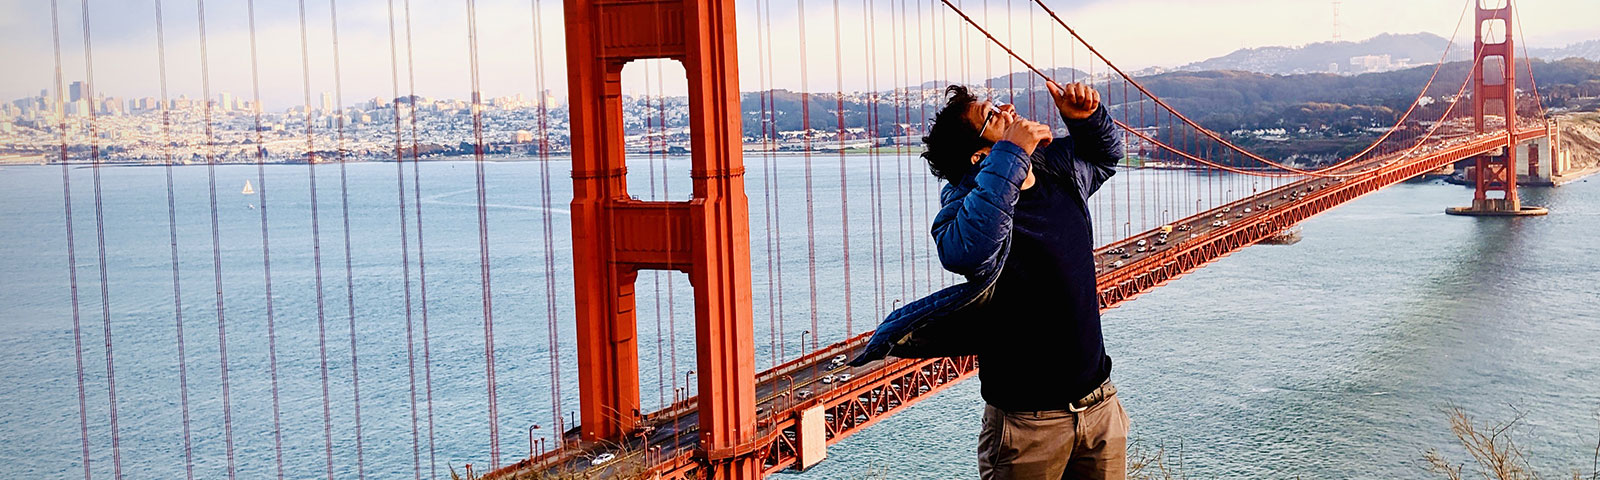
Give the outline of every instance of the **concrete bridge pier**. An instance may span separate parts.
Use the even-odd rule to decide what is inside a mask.
[[[1518,177],[1531,178],[1527,172],[1549,172],[1549,166],[1541,167],[1533,159],[1548,158],[1548,138],[1542,138],[1508,149],[1500,149],[1475,158],[1472,165],[1468,166],[1467,177],[1478,186],[1471,207],[1450,207],[1445,210],[1446,214],[1468,216],[1536,216],[1549,214],[1545,207],[1522,205],[1516,192]],[[1530,160],[1526,163],[1516,162],[1516,151],[1525,149]],[[1544,142],[1544,155],[1540,155],[1539,141]],[[1500,192],[1500,198],[1492,196],[1494,192]],[[1514,168],[1515,172],[1508,172],[1507,166]],[[1535,180],[1529,184],[1540,184]]]
[[[1554,177],[1559,174],[1558,161],[1551,149],[1552,142],[1550,137],[1539,137],[1531,140],[1519,147],[1528,160],[1518,165],[1518,173],[1523,184],[1541,186],[1552,186]]]

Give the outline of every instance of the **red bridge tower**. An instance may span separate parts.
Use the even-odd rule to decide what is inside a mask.
[[[1475,178],[1475,195],[1471,207],[1455,207],[1445,210],[1449,214],[1487,216],[1542,215],[1548,212],[1543,207],[1522,206],[1518,195],[1516,162],[1517,156],[1516,60],[1512,30],[1514,26],[1512,0],[1474,0],[1476,13],[1474,50],[1473,97],[1475,128],[1479,134],[1491,131],[1486,123],[1487,108],[1495,105],[1503,117],[1507,145],[1502,155],[1484,155],[1476,158],[1472,173]],[[1485,2],[1496,4],[1503,2],[1498,8],[1485,8]]]
[[[616,439],[632,431],[641,416],[634,290],[638,270],[652,269],[686,271],[695,290],[699,439],[705,478],[753,479],[759,477],[753,454],[755,426],[755,377],[748,211],[741,150],[741,125],[734,9],[731,0],[565,0],[565,10],[572,130],[574,199],[572,204],[582,439]],[[668,58],[682,62],[687,73],[692,155],[692,198],[685,202],[650,202],[631,200],[627,191],[620,79],[624,65],[632,60]]]

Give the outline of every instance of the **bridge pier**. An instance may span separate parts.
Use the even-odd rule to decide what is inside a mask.
[[[1488,107],[1496,106],[1504,125],[1506,148],[1495,154],[1476,157],[1472,172],[1475,179],[1475,194],[1471,206],[1446,208],[1446,214],[1474,216],[1516,216],[1543,215],[1548,213],[1545,208],[1521,205],[1517,189],[1518,174],[1517,153],[1516,62],[1512,32],[1514,25],[1512,0],[1507,0],[1501,8],[1484,8],[1483,2],[1475,1],[1475,58],[1479,59],[1473,71],[1473,96],[1475,128],[1479,134],[1495,132],[1487,126]],[[1537,157],[1530,156],[1530,162],[1537,162]]]

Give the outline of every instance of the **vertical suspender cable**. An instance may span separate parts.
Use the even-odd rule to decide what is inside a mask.
[[[54,78],[56,91],[54,109],[59,121],[58,131],[60,138],[60,161],[62,176],[64,217],[69,285],[69,292],[72,308],[74,349],[80,426],[81,456],[85,480],[92,478],[91,459],[87,418],[87,405],[84,374],[81,317],[78,290],[75,239],[71,192],[71,183],[67,139],[67,121],[63,97],[65,85],[63,79],[60,40],[59,7],[56,0],[51,0],[51,12],[55,67]]]
[[[95,113],[93,59],[88,0],[83,0],[81,9],[84,46],[85,76],[85,96],[92,104],[87,110],[88,137],[90,148],[97,247],[97,256],[105,354],[109,423],[112,451],[113,474],[116,479],[122,479],[122,467],[120,447],[120,435],[110,307],[102,189],[101,163],[98,141],[98,126]]]
[[[211,155],[212,128],[210,117],[207,43],[205,39],[204,0],[197,0],[200,43],[201,76],[205,99],[202,103],[204,107],[204,126],[208,143],[205,147],[208,180],[214,280],[216,297],[219,349],[219,372],[222,391],[222,403],[228,463],[228,473],[230,480],[235,477],[235,468],[233,446],[231,416],[231,392],[226,344],[226,325],[223,288],[219,222],[218,217],[215,172],[215,158]]]
[[[669,273],[668,280],[668,335],[670,339],[670,360],[672,368],[670,374],[675,380],[677,371],[676,338],[675,292],[673,288],[673,278]],[[666,126],[664,80],[661,61],[655,61],[657,84],[656,124],[662,133],[659,145],[666,148]],[[661,178],[663,189],[663,201],[670,201],[669,188],[670,177],[667,171],[667,164],[669,160],[664,149],[662,155],[662,165]],[[673,236],[668,235],[666,249],[671,252]],[[660,45],[657,45],[657,57],[662,56]],[[674,268],[669,259],[667,267],[669,272]],[[646,75],[647,81],[646,87],[648,91],[648,75]],[[663,203],[663,210],[668,205]],[[645,101],[648,105],[648,94]],[[686,393],[689,386],[685,385]]]
[[[418,138],[418,114],[412,38],[410,0],[405,0],[407,66],[408,72],[408,102],[411,108],[409,121],[410,125],[413,183],[413,199],[417,241],[418,274],[421,309],[425,398],[430,470],[430,478],[438,478],[435,442],[435,429],[431,375],[431,348],[428,300],[422,207],[420,192],[420,146]]]
[[[344,248],[344,260],[346,275],[346,303],[349,328],[353,417],[355,428],[356,466],[358,479],[364,479],[364,452],[361,409],[359,366],[357,352],[357,329],[354,302],[353,270],[349,213],[349,201],[344,138],[344,127],[345,119],[342,98],[342,82],[338,31],[337,0],[329,0],[334,79],[335,83],[336,137],[335,152],[339,164],[342,229]]]
[[[194,460],[192,448],[191,414],[189,404],[189,394],[183,316],[181,282],[176,222],[176,214],[170,117],[167,104],[168,100],[164,43],[164,22],[161,0],[156,0],[155,7],[157,46],[157,67],[160,89],[160,111],[162,122],[162,149],[167,199],[170,255],[173,277],[174,315],[180,402],[184,445],[185,479],[194,480]]]
[[[868,108],[867,133],[869,140],[869,176],[871,180],[870,187],[873,200],[870,204],[873,221],[873,245],[875,300],[875,318],[883,318],[884,298],[887,294],[885,283],[885,271],[883,249],[883,223],[882,186],[880,154],[877,144],[878,135],[879,103],[877,97],[877,59],[876,28],[865,28],[863,32],[867,46],[868,88]],[[863,7],[865,11],[868,25],[875,24],[875,2],[871,0],[863,0]]]
[[[669,353],[669,360],[674,383],[677,376],[676,333],[676,326],[674,276],[669,275],[667,280]],[[663,198],[670,201],[670,177],[667,173],[668,159],[663,154],[662,169],[662,176]],[[665,132],[665,101],[664,94],[658,97],[657,113],[658,117],[658,124],[663,126]],[[656,62],[658,82],[662,77],[661,63]],[[670,251],[672,237],[668,236],[667,246]],[[686,396],[690,385],[684,384]],[[669,259],[669,271],[672,267]]]
[[[769,366],[774,367],[780,363],[781,353],[779,349],[779,332],[776,304],[775,272],[773,242],[776,235],[773,222],[772,193],[770,186],[771,173],[769,169],[768,160],[771,154],[772,144],[771,139],[775,129],[769,114],[769,105],[772,100],[770,86],[768,85],[766,60],[770,55],[758,57],[757,65],[760,108],[761,139],[762,151],[760,157],[762,169],[763,215],[766,230],[765,241],[766,250],[769,330]],[[770,41],[766,34],[771,28],[759,28],[757,32],[757,52],[764,51]],[[758,22],[762,21],[765,1],[755,2]]]
[[[416,118],[418,114],[416,107],[416,65],[411,48],[411,0],[405,0],[405,56],[407,100],[411,105],[411,196],[411,203],[416,206],[416,272],[418,283],[418,293],[422,300],[422,387],[427,408],[427,465],[430,473],[428,478],[438,478],[438,455],[434,447],[434,363],[427,319],[427,252],[422,241],[422,163],[419,154],[421,148],[416,131]]]
[[[551,376],[551,395],[553,423],[557,428],[551,433],[559,446],[564,431],[562,416],[558,310],[555,302],[556,288],[554,281],[555,270],[551,192],[547,102],[541,97],[538,108],[539,147],[541,187],[543,239],[545,266],[548,356]],[[542,9],[538,0],[533,0],[533,11],[536,83],[540,96],[546,92],[543,37],[540,31],[542,24]]]
[[[277,363],[275,308],[271,275],[270,242],[268,231],[268,190],[265,178],[265,149],[262,136],[260,95],[254,12],[254,0],[247,0],[247,7],[250,35],[253,121],[255,132],[255,150],[259,204],[258,210],[260,222],[262,245],[262,257],[268,343],[268,357],[273,406],[274,444],[276,475],[279,480],[284,478],[282,447],[281,407]]]
[[[821,333],[819,327],[816,276],[814,202],[813,195],[813,171],[811,150],[810,97],[807,66],[807,53],[804,48],[806,39],[804,5],[803,0],[797,0],[797,16],[799,41],[800,95],[802,118],[801,132],[803,148],[806,210],[808,278],[808,289],[810,304],[809,313],[811,324],[810,351],[817,350],[817,339]]]
[[[75,239],[73,223],[70,174],[67,139],[67,121],[62,91],[65,87],[63,79],[60,43],[59,7],[56,1],[52,0],[51,5],[55,66],[56,100],[55,111],[60,121],[58,129],[60,136],[60,162],[62,170],[64,221],[67,244],[67,252],[70,293],[73,315],[73,332],[79,405],[80,435],[82,443],[82,458],[85,480],[91,479],[91,460],[88,434],[86,393],[84,376],[82,334],[76,265]]]
[[[906,54],[909,50],[907,42],[909,21],[905,9],[906,0],[900,0],[901,11],[899,15],[891,15],[895,20],[899,20],[900,44],[893,50],[900,63],[899,74],[896,79],[898,93],[897,98],[898,133],[900,138],[895,141],[897,154],[896,169],[899,174],[896,182],[903,222],[897,222],[901,244],[902,280],[902,290],[910,292],[901,297],[907,299],[917,293],[916,284],[917,273],[915,239],[906,239],[906,232],[913,228],[915,203],[906,197],[912,192],[908,150],[900,139],[907,137],[906,126],[910,124],[909,85],[909,71],[910,55]],[[910,276],[904,277],[909,266]],[[891,13],[893,5],[891,1]]]
[[[414,480],[421,480],[420,445],[420,435],[418,425],[416,358],[414,335],[415,326],[412,292],[407,207],[405,192],[404,148],[402,141],[402,123],[398,71],[397,33],[395,25],[394,0],[387,0],[392,93],[390,104],[394,129],[394,149],[397,185],[397,199],[402,266],[403,301],[405,318],[406,352],[408,380],[408,400]]]
[[[310,210],[312,227],[313,259],[316,295],[320,373],[323,409],[324,447],[327,479],[332,480],[334,476],[332,453],[332,441],[331,413],[326,345],[325,305],[320,238],[319,206],[316,182],[317,176],[315,167],[317,162],[313,136],[313,111],[311,100],[307,32],[304,0],[299,0],[299,10],[306,136],[306,155],[310,193]]]
[[[776,172],[777,161],[770,148],[763,167],[764,175],[770,170],[775,171],[764,179],[764,190],[768,192],[772,203],[771,211],[772,221],[770,234],[773,239],[776,262],[777,322],[778,331],[777,336],[779,359],[786,355],[785,322],[785,312],[783,278],[781,206],[779,190],[777,190],[778,180]],[[775,96],[769,84],[768,95],[768,103],[772,110],[768,119],[775,144],[777,135]],[[772,38],[767,38],[765,59],[769,82],[774,78],[772,67]],[[771,32],[772,7],[769,0],[762,0],[766,6],[765,13],[766,31]],[[674,383],[676,386],[676,374],[674,374]]]
[[[480,89],[475,0],[466,0],[470,71],[472,95],[471,112],[474,135],[474,161],[477,190],[477,197],[481,287],[485,349],[485,367],[490,445],[491,468],[499,468],[498,411],[496,389],[492,302],[492,293],[488,236],[482,112],[482,95]]]
[[[853,329],[849,213],[848,178],[846,163],[845,142],[846,130],[845,123],[843,81],[841,19],[839,0],[833,0],[835,61],[837,91],[836,96],[837,134],[839,159],[842,242],[843,286],[845,330],[845,339],[851,338],[855,332]]]
[[[658,399],[664,398],[664,390],[667,384],[665,370],[665,338],[662,328],[663,323],[662,312],[661,283],[662,272],[658,270],[653,271],[653,293],[656,327],[656,338],[658,386]],[[645,136],[647,147],[647,166],[650,194],[650,201],[663,201],[662,197],[657,197],[656,146],[655,137],[648,127]],[[646,79],[645,97],[647,106],[649,104],[650,92],[649,71],[646,67],[643,72]],[[649,126],[652,120],[646,112],[645,125]]]
[[[894,101],[894,128],[890,128],[890,134],[898,133],[899,125],[904,125],[904,120],[901,116],[906,108],[906,83],[901,75],[904,70],[900,63],[905,59],[906,42],[904,26],[899,26],[900,14],[894,14],[894,0],[890,0],[890,101]],[[905,302],[912,292],[906,276],[906,222],[911,220],[906,215],[906,163],[902,158],[906,153],[906,149],[897,138],[894,142],[894,213],[898,214],[899,218],[894,219],[894,233],[899,239],[899,268],[901,272],[901,301]],[[901,33],[901,43],[894,43],[896,29]]]
[[[915,132],[926,132],[928,122],[927,115],[925,89],[922,85],[926,80],[928,74],[923,71],[924,60],[932,58],[933,63],[932,70],[937,73],[938,65],[937,50],[930,56],[924,54],[924,44],[933,42],[930,38],[923,36],[923,9],[919,1],[916,8],[918,52],[918,79],[915,99],[918,105],[919,115]],[[925,163],[918,161],[918,156],[913,154],[908,161],[923,165],[923,175],[917,175],[921,189],[922,199],[920,203],[923,213],[923,225],[931,223],[929,180],[930,175]],[[933,283],[932,246],[931,236],[922,236],[924,249],[924,282],[926,291],[930,292],[940,288]],[[919,231],[914,225],[913,233]],[[929,36],[933,33],[930,27]]]

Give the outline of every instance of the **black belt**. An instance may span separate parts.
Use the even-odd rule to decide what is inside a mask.
[[[1116,389],[1112,382],[1108,379],[1093,391],[1068,405],[1068,411],[1075,413],[1084,411],[1093,407],[1115,395]]]

